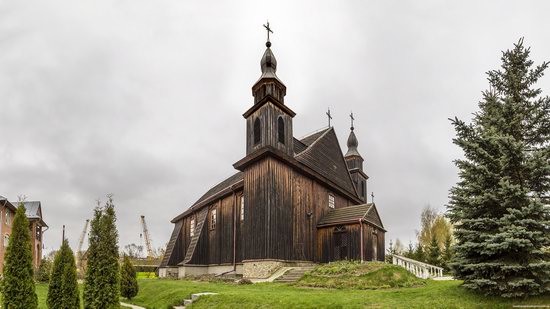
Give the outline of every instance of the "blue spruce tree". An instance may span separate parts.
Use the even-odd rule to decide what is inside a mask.
[[[525,297],[550,291],[550,254],[544,251],[550,244],[550,211],[547,198],[550,190],[550,97],[542,96],[540,89],[534,87],[548,65],[548,61],[533,67],[533,61],[529,59],[530,49],[525,47],[521,38],[512,50],[503,52],[501,69],[487,72],[490,90],[483,92],[483,98],[470,125],[458,119],[452,120],[457,136],[453,141],[464,151],[464,159],[456,160],[460,181],[452,188],[448,207],[450,220],[455,224],[456,245],[451,266],[456,278],[464,280],[464,287],[490,295],[499,295],[505,297]]]

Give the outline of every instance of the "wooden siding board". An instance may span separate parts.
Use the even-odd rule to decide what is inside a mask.
[[[183,224],[183,219],[174,224],[174,229],[168,243],[166,251],[160,266],[165,267],[169,265],[176,265],[179,261],[177,260],[178,256],[181,251],[180,249],[181,245],[178,246],[177,242],[180,241],[181,243],[181,231]]]
[[[199,249],[203,249],[200,247],[205,247],[205,241],[199,242],[204,238],[205,232],[203,232],[207,226],[205,228],[205,221],[207,220],[208,208],[203,208],[198,214],[196,220],[196,230],[194,236],[191,238],[190,243],[186,251],[185,257],[182,263],[185,264],[191,262],[193,259],[197,245],[198,245]]]

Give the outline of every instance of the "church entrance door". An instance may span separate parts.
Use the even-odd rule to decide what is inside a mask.
[[[335,260],[346,260],[349,258],[348,253],[349,242],[348,235],[346,230],[344,226],[335,228],[334,233],[334,256]]]

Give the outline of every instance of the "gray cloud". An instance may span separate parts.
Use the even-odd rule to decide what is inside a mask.
[[[443,211],[449,188],[458,180],[452,161],[461,154],[451,141],[454,133],[447,118],[455,116],[468,120],[486,86],[484,72],[498,66],[500,53],[524,35],[536,62],[550,59],[546,13],[550,7],[545,2],[480,1],[415,1],[351,2],[236,1],[218,4],[196,1],[80,1],[56,0],[27,2],[5,1],[0,5],[0,194],[16,200],[18,193],[43,202],[45,220],[52,228],[46,233],[46,247],[58,247],[62,223],[66,225],[74,247],[85,219],[90,217],[96,199],[114,192],[122,245],[139,241],[139,214],[147,217],[155,247],[163,246],[172,230],[169,220],[192,204],[204,191],[233,172],[232,164],[244,156],[245,126],[241,115],[252,103],[250,88],[259,76],[259,64],[265,38],[261,26],[268,17],[275,31],[272,41],[279,65],[278,74],[288,87],[287,104],[297,112],[294,136],[300,136],[326,125],[325,110],[330,106],[335,117],[334,122],[343,150],[348,135],[350,110],[357,116],[356,131],[369,176],[369,190],[373,192],[391,239],[412,240],[422,206],[429,204]],[[540,85],[548,93],[548,77]]]

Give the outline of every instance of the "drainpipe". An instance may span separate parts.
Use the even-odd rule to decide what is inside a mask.
[[[359,219],[360,229],[360,255],[361,263],[363,263],[364,259],[364,254],[363,241],[364,243],[363,236],[363,230],[362,219]]]
[[[230,187],[233,192],[233,219],[233,271],[237,272],[236,271],[236,236],[237,231],[236,227],[237,217],[237,208],[238,204],[237,197],[234,187]]]

